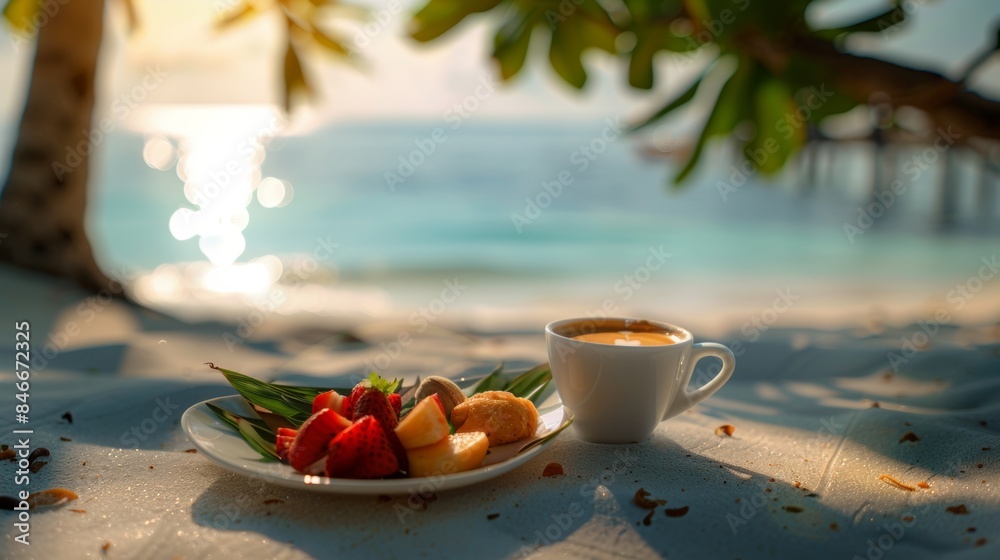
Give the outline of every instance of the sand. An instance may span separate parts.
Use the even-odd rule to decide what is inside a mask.
[[[191,324],[119,302],[91,298],[57,281],[5,268],[0,273],[6,338],[0,354],[9,364],[14,358],[14,321],[30,321],[33,349],[43,359],[32,370],[30,400],[31,445],[51,449],[49,464],[31,478],[30,491],[59,486],[73,489],[81,498],[65,506],[31,512],[30,547],[17,544],[13,514],[3,514],[4,558],[230,558],[387,557],[519,557],[523,556],[721,558],[996,558],[1000,549],[1000,400],[1000,328],[992,324],[964,325],[932,320],[900,327],[869,321],[835,329],[796,325],[784,316],[751,341],[735,321],[711,339],[740,345],[736,375],[716,396],[660,426],[649,441],[624,447],[580,442],[571,428],[534,461],[489,483],[439,494],[431,501],[413,495],[387,499],[328,496],[284,489],[227,472],[194,452],[178,423],[185,409],[205,399],[234,392],[202,363],[208,361],[257,376],[319,385],[349,382],[374,364],[389,376],[476,374],[503,360],[511,367],[527,367],[546,359],[541,325],[492,332],[482,326],[459,335],[430,327],[397,350],[398,333],[416,328],[406,321],[357,324],[358,343],[336,336],[341,325],[318,325],[276,315],[249,329],[215,321]],[[0,373],[0,442],[11,444],[15,401],[10,368]],[[650,516],[632,501],[639,488],[666,502]],[[0,463],[0,495],[14,494],[16,464]],[[565,475],[541,477],[550,462],[562,464]],[[727,424],[735,428],[730,436],[717,429]],[[461,327],[461,318],[448,318],[447,325]]]

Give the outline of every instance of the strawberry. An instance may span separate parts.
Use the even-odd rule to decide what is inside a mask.
[[[347,400],[346,404],[347,418],[353,420],[357,418],[354,414],[354,405],[360,397],[370,386],[369,380],[365,380],[358,383],[353,389]]]
[[[406,452],[394,430],[399,420],[399,415],[390,402],[388,395],[393,395],[399,381],[388,382],[373,372],[367,382],[369,386],[362,391],[355,401],[352,396],[353,414],[356,419],[368,415],[374,416],[381,426],[401,468],[405,470],[407,465]]]
[[[347,418],[355,420],[365,415],[366,413],[355,414],[354,409],[361,396],[370,389],[376,389],[388,396],[394,394],[394,392],[399,386],[399,381],[395,379],[391,381],[385,379],[375,372],[370,372],[369,377],[358,383],[352,390],[347,400],[346,409],[348,413]],[[397,408],[396,418],[398,422],[399,409]],[[400,400],[400,409],[401,407],[401,398]]]
[[[370,415],[376,419],[383,430],[388,441],[397,458],[400,465],[405,469],[407,463],[405,450],[394,431],[398,421],[398,417],[388,399],[382,392],[374,388],[370,388],[362,394],[355,404],[354,414],[359,417]]]
[[[324,468],[324,475],[333,478],[351,478],[361,445],[361,423],[357,422],[335,436],[329,443],[329,449]]]
[[[332,410],[325,408],[310,416],[299,428],[289,450],[288,459],[291,466],[301,472],[307,472],[308,468],[322,458],[327,452],[328,445],[333,437],[350,426],[351,422]],[[317,474],[312,471],[307,474]]]
[[[395,413],[396,418],[398,419],[401,413],[402,404],[401,397],[400,393],[392,393],[388,395],[389,402]]]
[[[376,417],[385,429],[393,430],[398,422],[399,415],[391,404],[388,398],[401,399],[400,397],[392,397],[399,384],[398,380],[389,381],[372,372],[369,377],[356,385],[350,396],[352,414],[356,420],[366,415],[372,415]]]
[[[276,438],[276,442],[277,452],[280,460],[287,462],[288,460],[288,454],[292,443],[297,434],[296,430],[289,428],[282,427],[277,429]]]
[[[366,415],[335,436],[329,446],[329,453],[325,466],[325,474],[330,477],[366,478],[366,479],[387,477],[398,472],[400,465],[385,435],[384,430],[375,417]]]
[[[346,418],[350,419],[349,412],[349,398],[342,395],[333,390],[331,390],[320,394],[315,397],[312,404],[312,413],[315,413],[324,408],[329,408]]]
[[[352,474],[354,478],[368,479],[373,478],[383,478],[397,473],[401,466],[397,456],[384,429],[374,417],[363,417],[371,419],[370,423],[374,425],[371,429],[372,436],[366,440],[360,452]],[[405,459],[405,450],[403,455]]]
[[[374,416],[385,429],[393,430],[398,423],[398,416],[395,412],[386,395],[377,389],[371,388],[362,394],[354,405],[354,413],[358,418],[369,415]]]

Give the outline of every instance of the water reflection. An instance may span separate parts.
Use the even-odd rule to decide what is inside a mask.
[[[177,176],[183,183],[183,194],[191,206],[183,206],[175,210],[167,225],[172,236],[181,242],[197,237],[199,250],[214,266],[231,267],[246,251],[246,241],[243,232],[250,224],[252,204],[255,196],[261,208],[278,208],[287,205],[293,197],[292,185],[287,181],[273,177],[261,178],[261,165],[266,156],[266,148],[288,125],[287,118],[273,106],[262,105],[226,106],[162,106],[148,112],[143,118],[143,126],[149,135],[144,143],[143,158],[150,167],[163,171],[174,168]],[[228,291],[232,291],[228,285],[213,283]],[[221,271],[216,276],[227,274]]]

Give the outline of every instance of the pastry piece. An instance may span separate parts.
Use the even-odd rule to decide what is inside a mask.
[[[516,397],[507,391],[487,391],[470,397],[456,406],[452,412],[451,419],[457,433],[482,432],[488,436],[490,447],[516,441],[533,436],[537,431],[538,413],[534,405],[530,400]]]

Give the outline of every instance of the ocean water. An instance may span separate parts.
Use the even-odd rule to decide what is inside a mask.
[[[539,318],[574,312],[596,314],[605,306],[621,313],[678,314],[692,318],[723,317],[732,322],[769,307],[781,291],[793,294],[800,316],[838,310],[844,315],[889,310],[924,313],[929,302],[943,302],[954,285],[965,282],[998,250],[1000,209],[978,206],[976,165],[956,154],[959,213],[956,227],[944,232],[935,224],[939,165],[930,165],[924,173],[899,175],[906,188],[882,215],[869,201],[871,154],[861,148],[843,149],[821,169],[811,189],[800,188],[809,181],[793,168],[769,182],[751,176],[742,186],[731,183],[732,169],[723,147],[710,151],[692,181],[680,190],[669,186],[677,163],[643,157],[640,140],[628,136],[601,142],[604,123],[467,122],[434,147],[403,181],[390,185],[385,173],[400,171],[400,161],[428,142],[440,122],[338,124],[303,136],[279,137],[267,146],[261,173],[290,182],[295,196],[282,208],[263,208],[256,199],[250,203],[241,263],[271,255],[283,262],[283,282],[297,274],[296,264],[320,247],[336,246],[316,262],[325,274],[310,276],[311,294],[329,305],[300,304],[296,311],[336,314],[360,313],[369,318],[404,317],[447,287],[447,280],[467,286],[448,311],[484,322],[538,312]],[[99,156],[90,211],[92,236],[104,265],[144,274],[182,263],[205,261],[196,239],[175,240],[167,225],[176,209],[190,206],[177,173],[145,165],[142,137],[122,132],[111,136]],[[996,315],[997,286],[988,284],[966,310]]]

